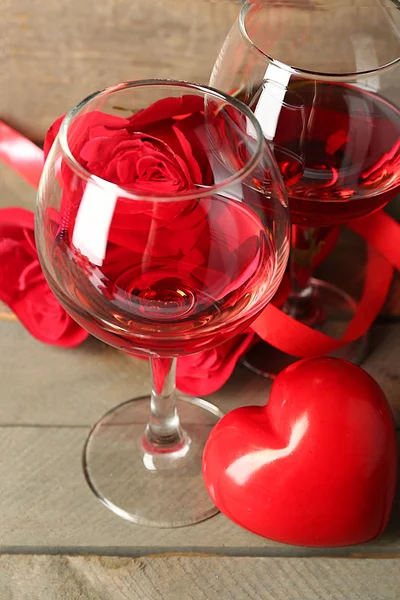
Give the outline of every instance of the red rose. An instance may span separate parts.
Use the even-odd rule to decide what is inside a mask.
[[[34,241],[34,214],[22,208],[6,208],[0,210],[0,300],[9,306],[29,332],[36,338],[45,343],[66,347],[73,347],[78,345],[86,339],[88,334],[75,323],[60,305],[50,289],[41,270]]]
[[[203,123],[204,100],[198,96],[186,95],[178,98],[165,98],[138,112],[128,119],[96,111],[80,116],[71,124],[68,134],[68,143],[71,151],[77,161],[91,173],[139,194],[153,193],[166,196],[193,188],[195,184],[212,184],[212,174],[206,153],[196,134],[196,127]],[[44,145],[45,156],[47,156],[65,116],[62,116],[52,125],[47,134]]]
[[[188,395],[207,395],[213,393],[221,388],[229,379],[238,361],[251,346],[257,337],[254,332],[246,332],[228,340],[223,344],[210,350],[195,354],[179,357],[177,364],[177,388]]]
[[[258,259],[258,240],[246,221],[239,222],[226,202],[214,202],[209,198],[180,201],[154,201],[150,199],[138,201],[121,197],[117,199],[108,234],[107,256],[102,263],[102,273],[109,282],[118,282],[118,287],[124,287],[124,280],[129,278],[129,266],[140,264],[144,253],[152,259],[159,259],[169,266],[169,271],[192,277],[216,298],[228,294],[227,285],[234,289],[252,274]],[[196,184],[212,184],[212,171],[204,146],[204,101],[201,97],[188,95],[178,98],[166,98],[133,115],[128,119],[95,111],[81,116],[71,125],[68,138],[70,148],[77,161],[90,172],[136,193],[154,192],[168,196],[184,191],[192,191]],[[75,175],[65,160],[61,172],[61,184],[63,188],[60,223],[69,233],[69,241],[73,239],[76,216],[86,184]],[[51,128],[45,142],[45,149],[47,153],[62,122],[61,117]],[[232,259],[227,262],[219,248],[222,238],[229,247]],[[112,286],[105,285],[108,294],[112,294]]]
[[[69,147],[76,160],[90,173],[119,185],[133,193],[141,195],[154,194],[167,197],[194,189],[196,184],[212,184],[212,172],[202,143],[196,133],[204,122],[204,100],[197,96],[186,95],[179,98],[165,98],[128,118],[106,114],[96,111],[80,116],[71,124],[68,134]],[[142,254],[145,250],[153,256],[178,256],[191,250],[207,223],[206,216],[210,203],[204,200],[200,203],[194,200],[174,202],[162,201],[136,201],[118,197],[109,233],[109,242],[136,254]],[[76,216],[86,184],[70,168],[67,162],[63,161],[59,179],[63,192],[59,221],[72,235]],[[62,122],[62,116],[50,128],[45,141],[45,155],[49,151]]]
[[[250,327],[247,331],[234,337],[217,347],[197,354],[179,357],[177,364],[177,387],[183,392],[190,395],[206,395],[216,392],[228,381],[237,363],[253,345],[260,339]],[[271,303],[279,307],[286,301],[290,290],[289,278],[285,276],[279,289]]]

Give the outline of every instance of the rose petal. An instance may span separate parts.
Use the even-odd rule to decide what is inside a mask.
[[[74,348],[80,345],[89,337],[89,333],[84,329],[79,326],[71,319],[69,319],[67,327],[62,337],[58,339],[55,345],[59,347],[68,348]]]
[[[155,137],[162,139],[169,145],[171,149],[183,159],[188,166],[192,179],[196,183],[211,184],[213,180],[212,172],[208,158],[204,150],[204,140],[202,143],[196,132],[200,133],[204,127],[204,99],[194,95],[186,95],[179,98],[168,98],[160,100],[149,107],[132,116],[130,120],[131,124],[136,130],[140,130],[148,133]]]
[[[23,235],[23,228],[34,230],[34,215],[32,212],[22,208],[16,207],[9,208],[0,208],[0,237],[4,237],[6,230],[12,236],[20,234]]]
[[[24,268],[20,274],[18,280],[18,291],[22,293],[35,286],[43,283],[44,277],[38,259],[36,259]]]
[[[22,298],[10,304],[10,307],[23,325],[33,337],[44,343],[68,348],[77,346],[81,343],[88,337],[88,333],[77,325],[62,308],[54,296],[54,306],[58,306],[58,311],[52,314],[48,304],[43,304],[43,299],[47,294],[51,293],[44,281],[42,286],[38,286],[35,294]]]
[[[110,137],[112,134],[112,130],[123,130],[129,125],[129,121],[119,116],[112,115],[98,111],[93,111],[76,117],[71,123],[68,132],[68,142],[70,149],[75,156],[75,152],[81,148],[82,148],[83,144],[90,139],[93,131],[95,132],[98,127],[103,127],[110,131]]]
[[[18,241],[8,238],[2,238],[0,241],[0,300],[7,304],[13,301],[13,299],[19,295],[19,280],[20,274],[28,268],[32,260],[31,256],[24,246],[26,242],[22,243]]]
[[[182,132],[178,127],[173,127],[173,130],[175,133],[183,150],[186,161],[187,166],[191,177],[194,183],[201,184],[203,180],[201,171],[199,166],[197,162],[194,157],[191,145]]]
[[[182,120],[176,121],[174,127],[180,131],[188,142],[191,148],[193,156],[199,166],[201,177],[201,181],[195,183],[201,183],[204,185],[212,185],[214,182],[214,176],[210,161],[210,154],[205,150],[209,149],[209,141],[207,137],[204,120],[204,115],[197,113],[195,113]]]
[[[0,209],[0,299],[10,307],[28,331],[35,337],[43,342],[66,347],[76,346],[87,338],[88,334],[73,321],[61,306],[51,291],[44,277],[39,264],[33,236],[34,220],[33,213],[21,208]]]
[[[185,115],[198,112],[204,110],[204,99],[196,95],[184,95],[181,97],[168,97],[155,102],[147,108],[140,111],[135,114],[129,119],[130,122],[129,129],[137,131],[141,130],[148,125],[153,125],[160,121],[163,121],[181,115]]]
[[[80,163],[84,165],[91,173],[100,176],[104,176],[104,171],[107,167],[109,162],[118,150],[120,143],[130,138],[129,135],[124,131],[122,132],[114,132],[114,135],[110,137],[101,137],[93,138],[86,142],[79,151]]]
[[[223,344],[212,350],[192,355],[179,357],[177,364],[177,387],[184,393],[191,395],[197,395],[204,396],[215,392],[221,388],[229,379],[238,361],[252,345],[257,338],[255,334],[251,332],[247,332],[239,335],[229,340]]]
[[[45,159],[46,159],[57,136],[62,123],[66,115],[62,115],[53,123],[47,132],[45,136],[44,143],[44,155]]]

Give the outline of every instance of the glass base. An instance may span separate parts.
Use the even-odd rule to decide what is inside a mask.
[[[313,289],[314,303],[319,306],[317,321],[313,323],[312,328],[339,340],[344,333],[357,307],[356,301],[340,289],[324,281],[312,279],[311,284]],[[270,379],[274,379],[279,372],[299,359],[286,354],[266,343],[261,341],[248,352],[242,360],[242,364],[253,372]],[[367,355],[368,349],[368,333],[361,338],[338,349],[330,355],[349,361],[356,365],[361,365]]]
[[[177,401],[177,409],[185,436],[185,443],[174,452],[162,452],[150,454],[143,446],[143,435],[150,412],[150,396],[124,402],[105,414],[92,429],[86,442],[83,454],[83,467],[86,480],[94,493],[104,505],[121,517],[139,524],[164,528],[185,526],[205,520],[218,512],[207,493],[202,476],[202,458],[204,446],[213,427],[223,415],[220,410],[202,399],[181,397]]]

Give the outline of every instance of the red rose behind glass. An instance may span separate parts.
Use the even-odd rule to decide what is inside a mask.
[[[45,343],[65,347],[74,347],[83,342],[88,336],[87,332],[80,328],[69,316],[51,291],[42,272],[38,258],[34,238],[34,214],[22,208],[6,208],[0,210],[0,300],[9,306],[29,332],[36,338]]]

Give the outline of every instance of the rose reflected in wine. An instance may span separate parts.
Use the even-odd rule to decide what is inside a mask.
[[[150,227],[140,231],[130,230],[127,238],[123,229],[110,227],[106,255],[101,266],[93,265],[71,242],[70,237],[65,231],[61,231],[54,246],[54,265],[55,277],[60,283],[60,299],[76,321],[91,333],[113,345],[134,352],[157,350],[158,354],[177,355],[215,346],[234,334],[244,330],[249,322],[273,294],[272,284],[276,269],[276,254],[265,224],[250,207],[218,195],[195,202],[186,202],[182,212],[168,223],[163,220],[161,225],[154,216],[160,210],[155,201]],[[126,210],[126,204],[117,205],[113,221],[119,224],[118,215],[120,209]],[[261,195],[254,190],[246,190],[259,204]]]
[[[303,165],[294,155],[298,150],[298,137],[294,138],[289,119],[282,118],[278,124],[274,144],[277,148],[276,155],[288,192],[292,221],[296,224],[312,227],[340,224],[365,216],[385,206],[400,190],[400,111],[384,99],[359,87],[336,83],[320,83],[295,80],[290,84],[304,103],[305,121],[304,140],[302,146]],[[254,111],[254,101],[249,103]],[[281,152],[284,147],[288,152]]]

